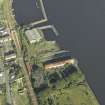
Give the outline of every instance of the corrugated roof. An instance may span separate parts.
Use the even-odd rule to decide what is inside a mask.
[[[63,51],[59,52],[52,56],[50,60],[49,58],[48,60],[44,62],[44,64],[48,64],[61,61],[66,60],[71,58],[71,52],[67,51]]]
[[[41,39],[41,36],[39,32],[38,33],[38,29],[31,29],[33,30],[28,30],[25,32],[27,37],[29,41],[36,40],[37,41]]]

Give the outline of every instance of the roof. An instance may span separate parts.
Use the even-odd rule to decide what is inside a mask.
[[[9,50],[9,51],[4,53],[5,56],[7,56],[15,53],[14,50]]]
[[[5,34],[0,34],[0,38],[7,37],[10,35],[7,33],[3,33]]]
[[[52,56],[51,59],[48,60],[44,62],[44,64],[48,64],[57,62],[66,60],[71,58],[71,52],[67,51],[62,51],[60,52],[59,52]]]
[[[12,40],[10,36],[5,36],[1,38],[0,36],[0,43],[7,42]]]
[[[27,37],[30,42],[34,40],[36,42],[40,40],[41,38],[41,36],[38,30],[39,29],[34,29],[30,30],[27,30],[25,33]]]
[[[6,29],[2,26],[0,26],[0,31]]]
[[[54,58],[65,57],[71,57],[71,52],[69,51],[61,50],[63,51],[58,51],[58,52],[54,54]]]
[[[10,60],[16,58],[16,54],[13,52],[14,53],[8,52],[10,53],[5,53],[5,60]]]

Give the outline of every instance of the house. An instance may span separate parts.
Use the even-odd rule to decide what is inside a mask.
[[[6,28],[4,26],[0,26],[0,32]]]
[[[17,58],[16,57],[16,54],[15,53],[5,56],[5,60],[7,61],[13,59]]]
[[[2,30],[1,32],[0,30],[0,41],[1,43],[6,42],[12,40],[7,31],[6,30]]]
[[[9,34],[8,30],[4,29],[6,28],[2,26],[1,28],[0,26],[0,41],[1,43],[6,42],[12,40]]]
[[[4,35],[2,36],[8,35],[8,31],[4,29],[2,29],[1,31],[0,29],[0,34]]]
[[[5,36],[7,37],[0,38],[0,43],[7,42],[12,40],[10,36]]]
[[[12,50],[9,51],[4,53],[5,59],[7,61],[13,59],[17,58],[16,57],[16,53]]]

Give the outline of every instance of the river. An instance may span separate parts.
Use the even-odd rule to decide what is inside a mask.
[[[58,37],[54,37],[57,42],[60,46],[60,47],[64,49],[70,50],[72,51],[72,55],[78,59],[81,67],[85,73],[88,82],[95,93],[101,104],[101,105],[105,105],[105,81],[104,83],[105,75],[105,1],[103,0],[44,0],[44,2],[49,21],[49,24],[54,24],[58,30],[60,34]],[[35,1],[33,0],[14,0],[13,6],[15,10],[16,20],[17,20],[19,24],[26,24],[33,21],[35,17],[34,6]]]

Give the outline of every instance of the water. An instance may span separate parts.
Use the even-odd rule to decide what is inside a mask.
[[[71,50],[73,55],[79,60],[80,65],[85,73],[87,79],[89,83],[99,100],[101,104],[101,105],[105,105],[105,91],[105,83],[103,82],[105,78],[105,1],[103,0],[43,0],[45,1],[44,3],[46,6],[46,11],[48,15],[49,21],[49,23],[54,24],[60,33],[60,36],[55,38],[61,47],[67,49],[67,50]],[[29,2],[34,2],[31,0],[14,0],[15,2],[15,8],[16,18],[18,22],[24,24],[22,23],[27,24],[27,22],[33,21],[33,11],[32,6],[33,4]],[[29,10],[26,9],[28,8]]]
[[[19,24],[23,25],[24,23],[27,24],[31,22],[37,21],[41,19],[42,17],[43,19],[43,16],[41,10],[34,5],[36,5],[36,1],[38,0],[14,0],[13,5],[13,7],[16,11],[16,16],[17,14],[16,20],[17,20]]]

